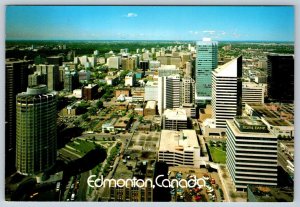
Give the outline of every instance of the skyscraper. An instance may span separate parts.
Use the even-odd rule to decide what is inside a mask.
[[[37,65],[36,67],[36,71],[40,72],[42,74],[47,74],[47,85],[48,89],[52,91],[53,90],[59,90],[59,66],[57,65]]]
[[[161,114],[162,115],[165,109],[169,109],[178,108],[180,107],[180,97],[181,93],[180,92],[181,89],[180,76],[177,74],[173,75],[160,77],[158,79],[158,108],[159,114]]]
[[[211,101],[211,88],[212,82],[211,71],[217,68],[218,60],[218,43],[215,41],[211,41],[211,39],[209,38],[203,38],[203,41],[197,41],[196,46],[197,44],[197,49],[196,66],[195,64],[196,70],[195,74],[196,80],[196,103],[199,104],[204,104],[207,102]]]
[[[267,80],[268,84],[268,96],[271,101],[284,102],[293,102],[294,100],[294,56],[292,55],[282,55],[276,54],[274,55],[268,55],[268,76]]]
[[[262,185],[270,185],[277,186],[277,136],[269,132],[266,125],[258,118],[250,117],[235,117],[234,120],[227,120],[227,132],[226,130],[227,138],[226,163],[230,174],[235,186],[236,190],[246,190],[247,186],[251,184]]]
[[[16,118],[17,122],[16,133],[16,167],[18,172],[25,175],[32,175],[43,171],[53,166],[56,160],[57,146],[56,112],[57,100],[56,92],[48,92],[46,85],[39,85],[31,88],[27,88],[27,92],[19,93],[16,98]]]
[[[195,97],[195,81],[190,77],[184,77],[182,80],[182,104],[190,103],[194,103]]]
[[[15,115],[16,107],[16,95],[21,92],[26,90],[28,82],[28,69],[29,63],[28,61],[7,59],[5,67],[6,71],[5,73],[6,77],[6,83],[5,102],[6,100],[5,107],[5,157],[6,155],[5,170],[7,176],[15,170],[15,162],[16,128],[16,113]]]
[[[212,102],[211,100],[212,106],[212,117],[216,123],[216,128],[226,128],[226,120],[233,119],[234,116],[241,114],[242,108],[242,84],[241,80],[242,74],[242,55],[241,57],[236,58],[229,62],[219,67],[212,72]]]

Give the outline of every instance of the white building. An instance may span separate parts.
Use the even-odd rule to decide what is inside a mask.
[[[135,74],[131,72],[129,72],[125,77],[125,86],[134,86],[135,80]]]
[[[120,57],[114,56],[110,57],[107,59],[107,64],[109,68],[118,69],[119,69],[119,68],[121,61]]]
[[[168,76],[176,74],[179,74],[180,72],[180,70],[174,65],[161,65],[158,69],[158,73],[159,77]]]
[[[174,130],[178,130],[187,129],[188,121],[186,110],[181,108],[178,108],[174,109],[168,109],[164,111],[162,118],[162,128],[165,129]]]
[[[180,93],[181,88],[180,77],[178,74],[175,75],[159,77],[158,80],[158,110],[160,115],[163,114],[164,109],[169,109],[178,108],[180,107],[181,91]]]
[[[160,61],[156,61],[152,60],[153,61],[149,61],[149,66],[150,70],[157,70],[160,66],[160,64],[161,66]]]
[[[248,184],[257,185],[268,185],[277,186],[277,137],[268,130],[267,127],[260,119],[252,117],[237,117],[232,120],[227,120],[227,132],[226,130],[227,138],[226,163],[230,174],[235,186],[236,190],[246,190]]]
[[[73,96],[75,96],[77,98],[82,98],[82,89],[76,89],[74,90],[73,91]]]
[[[145,93],[144,95],[145,101],[152,101],[150,100],[158,101],[158,81],[148,81],[145,86]]]
[[[242,71],[242,58],[241,56],[219,67],[212,72],[212,118],[216,120],[216,128],[226,128],[226,120],[230,120],[234,118],[234,116],[241,114],[242,104],[242,99],[241,101],[242,93],[242,85],[241,81]]]
[[[162,130],[158,154],[158,161],[162,161],[166,163],[171,166],[183,166],[190,167],[199,168],[201,163],[200,156],[200,148],[195,130],[186,130],[178,131],[166,130]]]
[[[258,84],[251,82],[243,82],[242,87],[242,102],[244,107],[245,105],[245,103],[264,103],[264,98],[265,88],[262,84]]]

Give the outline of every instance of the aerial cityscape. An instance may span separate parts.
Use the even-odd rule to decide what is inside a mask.
[[[293,202],[294,196],[294,6],[6,6],[5,77],[5,201],[50,201],[73,202],[79,201],[122,202]]]

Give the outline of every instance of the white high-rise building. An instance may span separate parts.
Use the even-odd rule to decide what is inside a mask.
[[[212,109],[213,109],[212,113],[212,117],[215,121],[216,125],[216,128],[226,128],[226,120],[230,120],[234,118],[234,116],[241,114],[242,106],[242,84],[241,80],[242,74],[242,55],[241,57],[236,58],[225,64],[219,67],[212,72]]]
[[[247,189],[247,185],[266,185],[277,186],[277,137],[269,131],[267,127],[259,118],[249,117],[235,117],[234,120],[227,120],[227,132],[226,130],[227,138],[226,163],[230,174],[237,191],[243,191]]]
[[[242,102],[244,107],[245,105],[245,103],[264,103],[264,98],[265,88],[263,84],[258,84],[251,82],[243,82],[242,87]]]
[[[177,74],[173,75],[160,77],[158,79],[158,110],[160,115],[163,114],[164,110],[167,109],[179,108],[180,106],[181,89],[180,76]]]

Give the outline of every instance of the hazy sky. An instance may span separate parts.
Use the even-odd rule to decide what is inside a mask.
[[[294,41],[294,8],[290,6],[191,6],[8,6],[6,10],[6,39],[12,39],[37,40],[41,39],[58,40],[167,40],[199,40],[206,36],[216,40],[252,40],[275,41]]]

